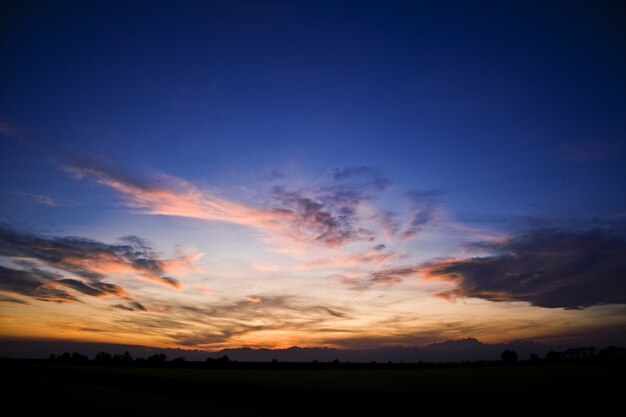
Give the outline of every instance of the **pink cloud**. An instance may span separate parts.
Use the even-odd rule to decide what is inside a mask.
[[[141,210],[147,214],[185,217],[211,221],[218,221],[242,225],[258,229],[264,232],[268,241],[281,245],[296,245],[308,243],[317,243],[323,246],[334,248],[356,240],[370,241],[374,239],[372,232],[346,223],[341,216],[333,212],[332,204],[325,204],[317,200],[312,196],[308,197],[298,193],[276,192],[277,205],[270,207],[255,207],[223,198],[208,190],[199,188],[179,178],[163,177],[165,185],[154,185],[132,178],[125,174],[112,169],[89,166],[66,166],[64,169],[79,178],[92,177],[99,183],[115,190],[124,196],[126,205]]]

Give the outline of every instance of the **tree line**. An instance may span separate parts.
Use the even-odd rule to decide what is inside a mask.
[[[401,367],[422,368],[464,366],[496,366],[501,364],[508,365],[528,365],[562,363],[605,362],[626,361],[626,348],[611,346],[603,349],[597,349],[593,347],[581,347],[568,349],[564,351],[551,351],[543,358],[536,354],[531,354],[528,360],[519,360],[519,355],[515,351],[508,349],[502,352],[500,361],[472,361],[437,363],[429,362],[404,363],[394,362],[376,363],[378,362],[362,363],[341,362],[336,359],[329,362],[321,362],[316,360],[306,363],[297,363],[281,362],[275,359],[271,362],[248,363],[233,361],[226,355],[216,358],[209,357],[203,362],[196,361],[190,362],[186,361],[185,357],[178,357],[168,360],[167,355],[159,352],[145,358],[139,357],[133,358],[129,352],[112,354],[108,352],[100,352],[91,360],[86,356],[76,352],[71,353],[67,352],[59,355],[52,354],[48,357],[50,362],[65,364],[125,365],[130,366],[159,366],[220,368],[249,366],[281,368],[298,367],[305,367],[313,369],[363,367]]]

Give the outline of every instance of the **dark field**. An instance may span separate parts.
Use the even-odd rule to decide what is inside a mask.
[[[420,369],[326,369],[322,370],[274,369],[188,369],[79,366],[23,362],[2,365],[2,392],[4,407],[22,415],[140,416],[212,416],[403,415],[423,415],[427,411],[450,412],[477,415],[517,415],[549,411],[578,414],[607,415],[613,407],[622,408],[625,392],[625,364],[565,364],[532,366]]]

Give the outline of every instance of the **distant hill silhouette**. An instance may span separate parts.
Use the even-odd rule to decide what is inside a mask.
[[[310,362],[316,360],[323,362],[338,360],[342,362],[403,362],[407,363],[424,362],[450,362],[492,360],[499,360],[502,352],[507,349],[515,350],[521,359],[528,359],[532,353],[544,357],[548,352],[563,347],[523,341],[504,344],[487,344],[473,338],[467,339],[453,340],[421,346],[402,346],[367,349],[301,348],[296,346],[285,349],[258,349],[246,348],[228,349],[212,352],[200,350],[165,349],[142,346],[95,343],[51,341],[28,341],[0,340],[0,357],[21,358],[47,358],[51,354],[60,354],[64,352],[79,352],[92,359],[100,352],[108,352],[113,355],[128,352],[134,357],[148,357],[162,352],[170,358],[185,357],[187,361],[203,361],[209,358],[219,358],[226,355],[232,360],[243,362],[270,362],[274,360],[282,362]]]
[[[408,347],[386,347],[374,349],[352,350],[342,350],[331,348],[306,348],[292,347],[285,349],[251,349],[247,348],[233,349],[227,349],[210,353],[209,357],[215,358],[226,355],[233,360],[253,362],[257,361],[261,362],[270,361],[274,359],[285,362],[308,362],[314,360],[325,362],[337,359],[342,362],[411,362],[439,362],[493,360],[499,360],[502,351],[508,349],[516,350],[522,358],[527,358],[534,353],[543,356],[554,347],[532,342],[515,342],[507,344],[486,344],[472,338],[471,339],[451,340],[419,347],[414,346]]]

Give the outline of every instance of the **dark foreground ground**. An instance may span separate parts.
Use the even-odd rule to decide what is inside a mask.
[[[15,410],[15,415],[146,416],[300,416],[424,415],[432,411],[440,413],[458,412],[467,415],[529,415],[549,411],[579,415],[609,415],[610,410],[621,409],[625,399],[626,369],[625,364],[562,364],[538,366],[482,367],[426,369],[185,369],[81,366],[26,362],[2,364],[0,381],[4,409]]]

